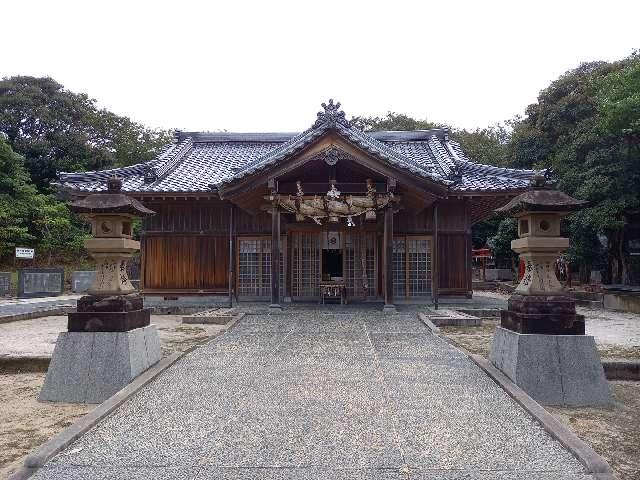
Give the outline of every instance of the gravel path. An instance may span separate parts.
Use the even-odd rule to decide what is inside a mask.
[[[465,480],[554,479],[588,480],[580,463],[543,431],[541,427],[463,354],[430,333],[413,315],[383,315],[379,313],[317,313],[296,311],[279,315],[248,315],[230,331],[179,361],[110,416],[46,465],[32,478],[41,479],[283,479],[369,480],[380,479]]]

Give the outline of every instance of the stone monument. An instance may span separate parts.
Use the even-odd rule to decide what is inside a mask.
[[[501,324],[494,334],[489,360],[537,401],[549,405],[586,406],[606,405],[611,402],[610,392],[593,336],[585,336],[585,318],[576,314],[575,301],[567,295],[555,274],[555,262],[559,255],[569,247],[569,239],[560,236],[560,223],[563,216],[584,206],[586,202],[577,200],[547,184],[545,177],[535,177],[530,190],[516,197],[497,211],[515,216],[518,221],[518,239],[512,241],[511,246],[524,262],[525,270],[523,278],[508,301],[508,309],[501,311]]]
[[[71,203],[70,209],[86,218],[91,224],[92,237],[85,241],[85,247],[96,260],[97,270],[94,280],[86,295],[78,300],[77,311],[68,314],[68,331],[59,335],[39,400],[74,403],[100,403],[118,391],[161,358],[160,342],[155,326],[150,324],[150,310],[143,308],[143,298],[136,291],[129,280],[126,268],[127,261],[140,247],[139,242],[132,239],[132,222],[135,217],[148,216],[155,213],[121,192],[122,181],[114,177],[107,181],[107,193],[97,193]]]
[[[17,294],[18,298],[31,298],[57,296],[62,294],[64,289],[64,270],[61,268],[24,268],[18,270],[18,279]]]

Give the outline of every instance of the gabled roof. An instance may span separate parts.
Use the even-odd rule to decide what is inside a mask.
[[[227,133],[177,132],[175,143],[169,146],[156,158],[149,162],[122,168],[91,172],[73,173],[60,173],[60,186],[79,192],[92,192],[106,190],[106,180],[115,174],[123,179],[123,191],[134,193],[205,193],[272,167],[300,152],[319,138],[331,131],[390,166],[433,181],[454,192],[495,192],[525,189],[535,174],[545,173],[540,171],[509,169],[478,164],[467,158],[457,143],[451,139],[447,129],[402,131],[363,132],[347,121],[339,103],[328,102],[323,108],[312,127],[301,133]]]

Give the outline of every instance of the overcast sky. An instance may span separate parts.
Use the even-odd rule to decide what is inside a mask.
[[[347,0],[227,2],[163,1],[1,1],[3,51],[0,55],[0,76],[23,75],[50,76],[74,91],[85,92],[109,110],[150,126],[188,130],[269,131],[296,131],[307,128],[313,122],[320,103],[332,97],[342,102],[346,115],[381,115],[390,110],[466,128],[483,127],[523,113],[526,106],[535,101],[538,92],[561,74],[583,61],[620,59],[640,47],[640,1],[470,1],[408,2],[396,0],[358,2]]]

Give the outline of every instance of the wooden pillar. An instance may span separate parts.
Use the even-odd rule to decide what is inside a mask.
[[[272,227],[271,250],[271,303],[270,307],[275,308],[281,308],[279,303],[280,299],[280,218],[280,212],[275,201],[274,200],[272,208]]]
[[[384,267],[384,275],[385,279],[384,284],[385,309],[388,306],[393,306],[393,279],[392,275],[393,269],[392,259],[393,249],[393,207],[387,208],[385,212],[383,249],[384,255],[383,259]]]
[[[438,310],[439,292],[439,250],[438,217],[438,205],[434,203],[433,212],[433,224],[434,228],[433,243],[432,274],[432,296],[435,310]]]
[[[383,259],[384,285],[384,311],[391,311],[395,310],[393,303],[393,265],[392,261],[393,249],[393,203],[389,202],[384,215]],[[388,185],[388,192],[391,194],[395,186],[395,181],[390,181]]]
[[[234,274],[234,252],[233,245],[234,235],[233,237],[234,229],[234,208],[233,204],[230,205],[229,222],[229,251],[228,268],[229,266],[228,275],[228,283],[229,305],[230,308],[233,307],[233,296]]]

